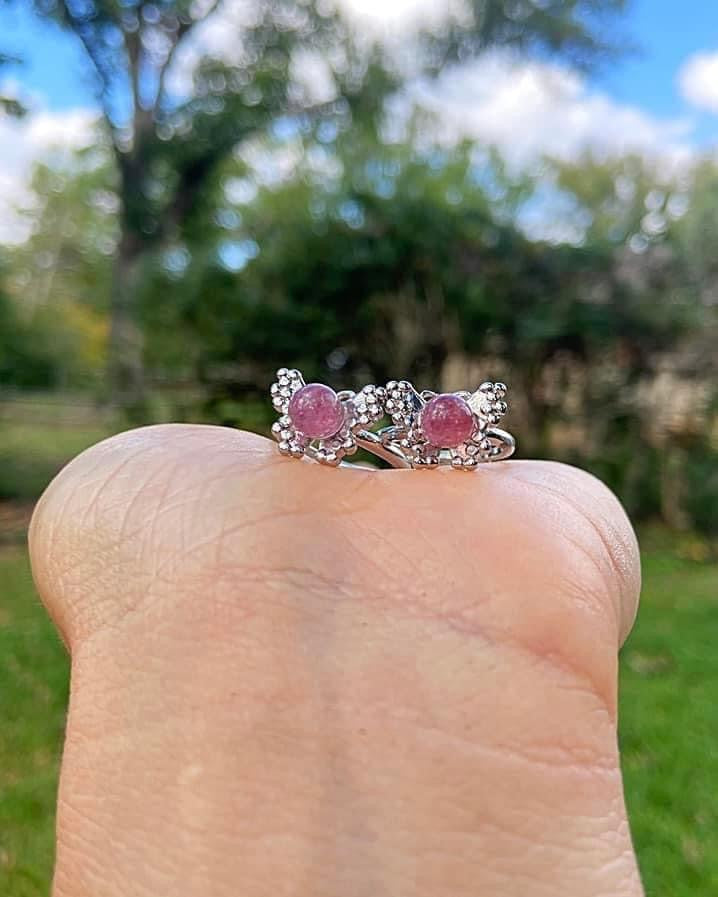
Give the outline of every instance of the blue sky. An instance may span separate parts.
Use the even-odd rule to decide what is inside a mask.
[[[708,0],[634,0],[628,14],[620,25],[630,39],[638,44],[639,50],[611,63],[592,77],[593,83],[618,101],[636,106],[659,118],[691,117],[696,123],[695,138],[700,142],[712,141],[718,134],[718,116],[691,109],[681,95],[676,83],[677,72],[686,59],[697,51],[718,51],[718,3]],[[92,104],[92,96],[86,79],[81,51],[76,42],[55,28],[38,26],[28,9],[29,5],[16,4],[0,10],[0,47],[25,56],[26,64],[12,70],[12,76],[30,91],[43,97],[49,108],[57,110]]]
[[[711,114],[696,114],[681,96],[676,81],[677,74],[684,61],[698,51],[718,52],[718,4],[712,0],[634,0],[623,23],[627,35],[639,45],[637,51],[612,64],[595,79],[617,100],[636,105],[659,117],[678,117],[690,114],[695,116],[697,125],[696,137],[700,142],[711,141],[718,136],[718,117]]]

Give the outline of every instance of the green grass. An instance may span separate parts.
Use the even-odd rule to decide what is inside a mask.
[[[704,564],[678,558],[664,548],[646,552],[644,563],[645,587],[639,621],[623,653],[620,732],[627,796],[633,831],[648,897],[709,897],[718,894],[718,804],[715,799],[718,788],[718,652],[715,647],[718,630],[718,564]]]
[[[64,651],[34,592],[26,556],[20,549],[5,549],[0,555],[0,894],[10,897],[39,897],[48,893],[52,866],[54,801],[67,694],[68,665]]]
[[[718,802],[718,652],[715,645],[718,611],[718,565],[676,557],[672,540],[654,538],[644,558],[645,590],[638,624],[622,656],[621,736],[629,811],[648,897],[714,897],[718,892]],[[0,868],[0,894],[12,897],[40,897],[47,893],[51,871],[53,807],[67,688],[67,663],[62,648],[34,594],[25,554],[19,549],[7,549],[0,554]]]

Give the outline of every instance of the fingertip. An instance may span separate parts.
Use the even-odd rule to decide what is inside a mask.
[[[38,593],[66,643],[72,645],[80,621],[85,628],[94,626],[105,609],[97,591],[115,592],[115,603],[121,605],[123,588],[122,571],[132,569],[124,562],[141,554],[140,546],[130,535],[149,524],[158,514],[170,488],[191,488],[223,467],[243,472],[266,463],[272,449],[270,441],[255,434],[219,427],[195,425],[165,424],[125,431],[88,448],[63,468],[46,489],[34,509],[28,535],[32,571]]]
[[[616,610],[618,643],[620,647],[628,637],[635,621],[638,609],[641,586],[640,551],[635,531],[625,510],[616,495],[599,478],[584,470],[559,461],[509,461],[506,466],[514,480],[529,485],[545,496],[553,496],[567,510],[554,522],[567,538],[580,540],[599,569],[603,570],[606,588],[613,598]],[[556,513],[556,507],[546,501],[547,514]]]

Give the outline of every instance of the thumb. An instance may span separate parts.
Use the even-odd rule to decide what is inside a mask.
[[[216,427],[155,427],[121,435],[83,454],[60,475],[38,506],[31,530],[33,568],[42,597],[72,651],[72,693],[60,791],[55,897],[152,897],[180,893],[187,897],[375,897],[384,893],[410,897],[637,897],[641,892],[624,807],[616,737],[617,650],[635,616],[639,584],[635,537],[616,499],[597,480],[569,467],[536,462],[506,462],[473,473],[333,470],[281,458],[265,439]]]

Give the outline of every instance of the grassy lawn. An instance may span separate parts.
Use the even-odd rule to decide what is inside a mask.
[[[718,653],[715,648],[718,617],[718,565],[679,559],[665,545],[644,552],[644,595],[638,623],[622,655],[621,738],[628,805],[648,897],[712,897],[718,893],[718,804],[715,799],[718,784]]]
[[[44,897],[48,894],[52,860],[54,799],[67,693],[68,667],[64,651],[34,592],[25,553],[16,547],[0,550],[0,894],[10,897]]]
[[[621,736],[629,809],[648,897],[713,897],[718,891],[718,742],[718,652],[714,649],[718,606],[718,565],[677,558],[671,543],[651,545],[645,554],[645,591],[639,623],[623,655]],[[35,597],[24,552],[19,547],[0,550],[0,780],[0,894],[12,897],[40,897],[47,894],[52,858],[52,815],[67,686],[67,665],[64,652]]]

